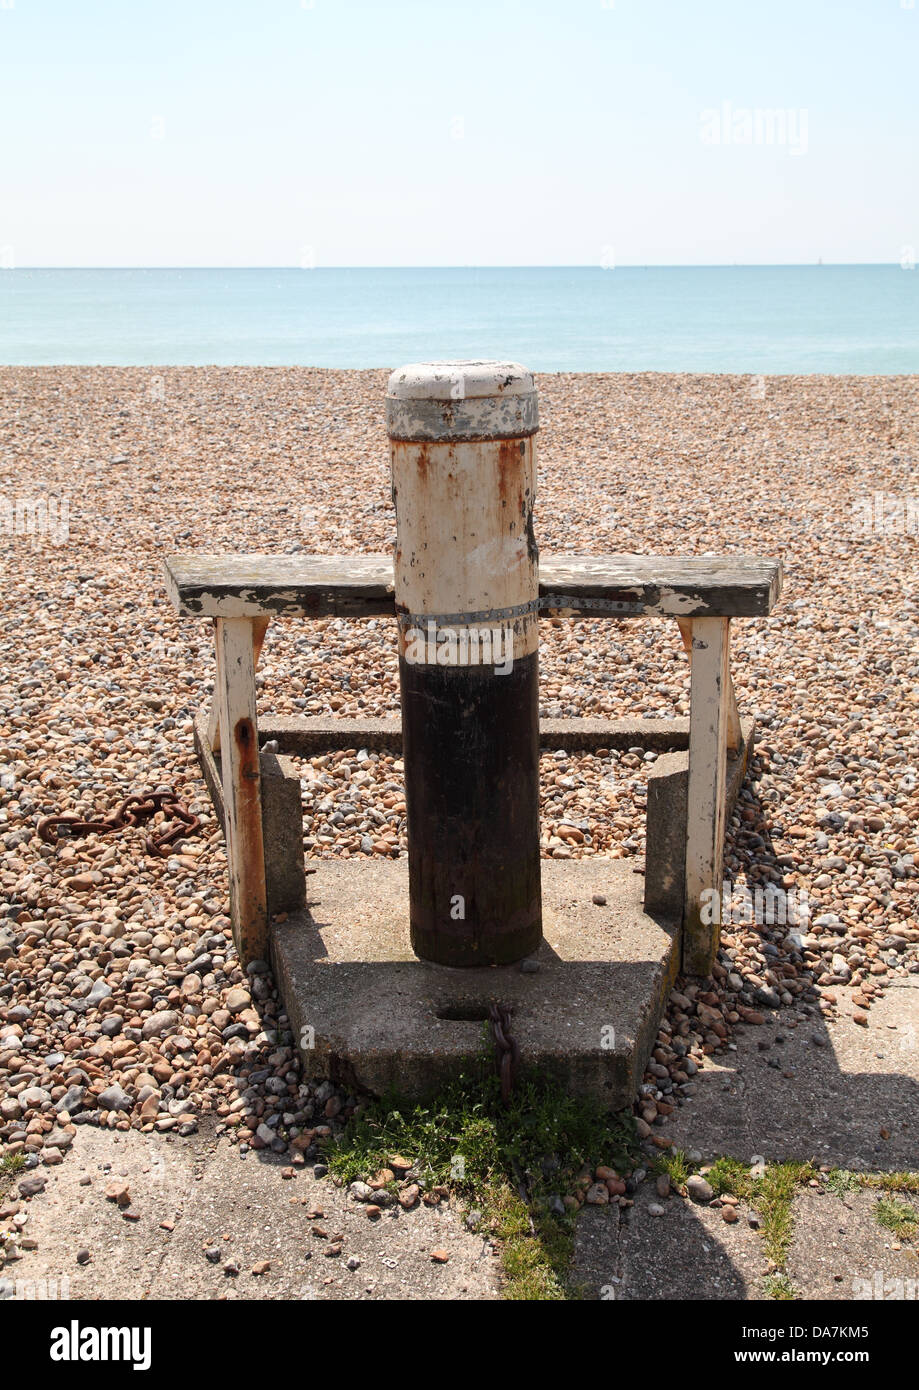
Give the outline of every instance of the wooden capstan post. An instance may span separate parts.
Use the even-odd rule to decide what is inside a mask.
[[[541,939],[538,771],[538,554],[533,531],[537,394],[531,374],[513,362],[455,362],[407,365],[390,376],[386,403],[397,533],[394,563],[395,604],[398,618],[410,890],[410,927],[413,950],[423,959],[454,966],[505,964],[535,951]]]

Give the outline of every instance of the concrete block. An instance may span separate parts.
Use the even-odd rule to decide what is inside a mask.
[[[543,942],[532,958],[539,970],[514,965],[483,969],[446,967],[415,959],[410,946],[407,861],[349,861],[321,860],[310,878],[307,909],[271,927],[272,958],[278,985],[308,1073],[380,1094],[391,1088],[419,1097],[458,1075],[483,1045],[487,1005],[494,1000],[510,1007],[512,1032],[521,1047],[520,1077],[537,1068],[582,1094],[591,1093],[615,1108],[630,1106],[641,1080],[679,963],[679,932],[641,912],[641,877],[626,860],[542,861]]]
[[[646,823],[646,859],[644,912],[671,922],[683,922],[685,887],[685,852],[688,817],[688,752],[672,752],[658,757],[648,776]],[[744,719],[741,728],[743,742],[739,754],[729,754],[726,767],[725,800],[726,820],[730,815],[738,798],[755,740],[755,722]]]
[[[646,855],[644,909],[647,914],[681,924],[684,910],[688,780],[688,752],[675,752],[659,755],[648,776],[646,808]]]
[[[301,796],[299,774],[291,759],[268,752],[262,752],[260,758],[263,835],[268,915],[299,910],[305,903],[305,876]]]

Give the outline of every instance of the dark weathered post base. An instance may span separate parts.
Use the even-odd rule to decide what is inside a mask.
[[[497,678],[479,668],[421,667],[401,661],[408,838],[412,849],[409,860],[411,945],[418,956],[457,966],[510,963],[538,949],[541,938],[539,829],[538,824],[538,659],[535,653],[518,661],[506,676]]]

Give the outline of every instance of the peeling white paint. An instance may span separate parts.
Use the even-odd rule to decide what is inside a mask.
[[[535,417],[536,395],[531,375],[514,363],[457,363],[411,364],[391,376],[389,402],[399,409],[387,417],[398,434],[391,442],[393,493],[396,507],[397,535],[393,572],[396,604],[416,619],[450,614],[450,627],[456,627],[456,614],[484,615],[463,625],[484,632],[495,627],[496,615],[534,603],[538,596],[538,557],[531,529],[536,483],[535,442],[532,433],[510,439],[499,437],[510,419],[508,408],[522,406]],[[534,610],[523,616],[504,615],[515,661],[536,651],[538,643],[538,613]],[[451,414],[455,407],[469,403],[467,396],[475,402],[477,441],[455,436],[464,433],[470,418]],[[446,398],[447,385],[463,375],[464,398]],[[441,411],[436,433],[432,433],[429,407],[433,402]],[[420,554],[428,557],[423,566],[415,562]]]
[[[178,612],[191,616],[255,617],[261,614],[285,616],[377,616],[394,613],[394,576],[390,556],[233,556],[170,556],[165,567],[167,593]],[[612,555],[598,557],[546,556],[538,567],[541,592],[568,597],[563,608],[592,617],[602,616],[603,610],[590,608],[588,600],[629,600],[642,612],[684,618],[716,616],[767,616],[781,591],[781,561],[736,557],[710,558]]]

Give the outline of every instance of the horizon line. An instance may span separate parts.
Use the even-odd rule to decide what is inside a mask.
[[[86,271],[235,270],[294,271],[309,273],[319,270],[347,270],[358,271],[375,270],[598,270],[608,273],[617,269],[772,269],[827,268],[902,268],[901,261],[829,261],[819,260],[802,262],[716,262],[682,263],[625,262],[606,267],[596,263],[510,264],[484,264],[474,263],[452,264],[356,265],[322,264],[308,267],[288,264],[266,265],[216,264],[128,265],[16,265],[0,268],[10,274],[17,270],[64,271]]]

